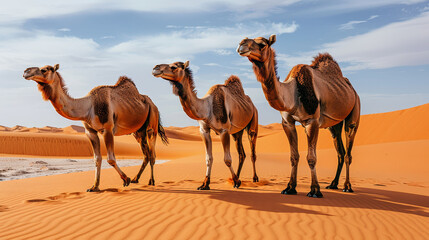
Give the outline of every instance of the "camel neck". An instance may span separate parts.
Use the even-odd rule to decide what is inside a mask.
[[[175,90],[180,99],[180,101],[185,112],[190,118],[197,120],[202,120],[208,118],[208,114],[207,99],[199,99],[194,88],[193,83],[192,76],[186,75],[182,82],[183,84],[175,82],[174,87],[176,88]]]
[[[294,102],[293,85],[289,83],[284,83],[280,82],[277,73],[277,69],[275,56],[275,52],[271,48],[266,51],[268,51],[264,61],[253,61],[253,68],[258,81],[261,83],[264,94],[271,107],[279,111],[285,111],[289,112],[293,109],[295,101]]]
[[[63,80],[54,82],[52,85],[45,86],[42,91],[45,95],[51,102],[54,107],[59,114],[64,117],[71,120],[86,120],[88,117],[90,111],[91,103],[90,99],[87,97],[76,99],[69,96],[66,89],[61,82]],[[46,95],[47,91],[50,94]]]

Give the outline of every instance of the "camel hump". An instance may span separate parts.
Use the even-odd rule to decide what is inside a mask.
[[[318,53],[320,54],[316,56],[312,62],[312,64],[310,65],[313,69],[317,69],[322,72],[331,75],[341,76],[342,78],[342,72],[338,64],[329,53]]]
[[[128,84],[132,84],[135,88],[135,83],[129,78],[126,76],[120,76],[118,80],[114,86],[114,87],[118,87]]]
[[[318,100],[315,94],[313,83],[313,76],[311,71],[309,70],[307,65],[301,64],[294,67],[289,74],[289,76],[296,79],[298,91],[299,98],[302,103],[305,110],[308,114],[314,114],[318,106]]]
[[[241,96],[245,95],[243,87],[241,82],[238,76],[232,75],[225,81],[225,86],[232,94]]]

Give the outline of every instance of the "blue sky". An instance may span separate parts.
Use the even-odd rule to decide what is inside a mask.
[[[177,96],[173,95],[170,84],[151,75],[152,68],[157,64],[189,60],[199,97],[203,97],[212,85],[222,83],[231,73],[240,76],[246,92],[253,100],[259,111],[261,124],[267,124],[281,121],[279,113],[271,108],[266,101],[260,85],[255,79],[250,62],[235,52],[238,43],[245,37],[251,38],[276,34],[278,40],[273,46],[277,53],[278,71],[282,81],[293,66],[300,63],[309,63],[318,52],[329,52],[339,62],[344,75],[348,77],[361,97],[363,114],[392,111],[429,103],[429,0],[368,0],[356,1],[310,0],[306,1],[294,0],[277,1],[273,0],[199,1],[182,0],[152,1],[86,1],[82,0],[64,1],[53,1],[15,0],[2,5],[0,12],[0,103],[0,125],[8,126],[21,125],[32,127],[53,126],[62,127],[81,123],[68,120],[58,115],[50,103],[43,101],[35,83],[21,78],[26,67],[60,64],[60,71],[72,97],[84,97],[94,86],[114,84],[120,75],[126,75],[134,80],[140,92],[150,96],[160,110],[164,126],[183,126],[196,125],[196,121],[189,118],[183,111]]]

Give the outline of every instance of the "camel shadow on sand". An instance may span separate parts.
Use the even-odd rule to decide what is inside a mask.
[[[204,191],[181,189],[151,189],[133,188],[130,192],[142,191],[146,192],[169,193],[186,194],[207,195],[212,199],[240,205],[247,207],[247,209],[269,212],[286,213],[302,213],[331,216],[329,214],[319,211],[308,209],[314,206],[319,206],[344,208],[379,210],[390,211],[409,214],[426,217],[429,217],[427,210],[429,207],[429,197],[423,195],[385,190],[366,188],[356,188],[356,193],[344,193],[339,190],[324,190],[324,198],[311,198],[306,196],[306,193],[301,192],[296,195],[283,195],[276,192],[259,189],[253,189],[250,192],[245,189],[235,190],[215,190]],[[304,208],[301,206],[309,206]]]

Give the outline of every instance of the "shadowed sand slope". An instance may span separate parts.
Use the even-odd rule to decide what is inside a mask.
[[[244,164],[241,176],[242,182],[240,189],[234,189],[231,183],[229,169],[224,165],[222,148],[219,141],[214,142],[214,160],[210,191],[196,191],[205,176],[205,156],[203,144],[199,139],[198,127],[167,127],[167,134],[171,137],[169,146],[157,144],[157,158],[171,161],[155,166],[155,186],[147,186],[150,173],[146,168],[138,184],[122,187],[122,181],[113,168],[103,169],[101,175],[100,193],[89,193],[85,192],[93,183],[95,171],[81,172],[0,182],[0,239],[338,239],[429,239],[429,186],[428,167],[429,130],[423,121],[429,116],[429,103],[418,107],[394,112],[363,116],[353,152],[353,162],[351,166],[351,180],[355,193],[344,193],[340,190],[328,190],[323,188],[331,182],[336,170],[337,158],[328,130],[322,130],[319,139],[317,170],[324,198],[316,199],[305,197],[310,188],[310,173],[306,159],[306,142],[302,127],[298,127],[301,160],[298,169],[298,195],[280,195],[289,180],[290,166],[287,140],[280,124],[276,123],[260,127],[257,149],[257,170],[261,182],[253,183],[251,162],[248,156]],[[46,132],[36,132],[20,126],[14,128],[0,127],[0,153],[23,159],[27,155],[38,155],[39,161],[44,157],[67,156],[92,156],[88,140],[77,128],[64,129],[59,133],[56,128],[46,127]],[[141,152],[132,135],[117,137],[115,144],[116,156],[142,158]],[[138,172],[139,166],[120,168],[132,178]],[[233,168],[237,169],[238,155],[232,142]],[[249,157],[249,143],[245,137],[245,151]],[[342,176],[339,187],[345,182]]]

